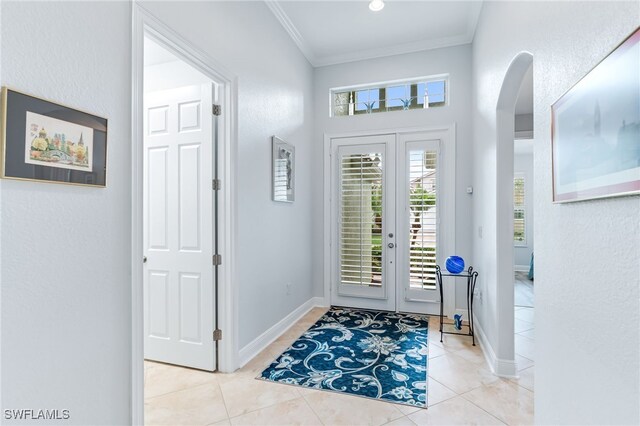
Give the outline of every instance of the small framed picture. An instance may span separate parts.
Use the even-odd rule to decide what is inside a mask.
[[[12,179],[102,187],[106,187],[107,123],[107,119],[92,114],[3,87],[2,92],[2,119],[0,177]]]
[[[272,136],[272,148],[273,152],[272,156],[273,170],[272,196],[274,201],[283,202],[293,202],[295,198],[295,147],[287,143],[276,136]]]

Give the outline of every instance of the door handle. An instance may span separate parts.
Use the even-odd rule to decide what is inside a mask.
[[[394,248],[395,247],[394,243],[388,243],[388,247],[390,248]]]
[[[147,263],[147,259],[148,260],[146,256],[143,256],[143,263]]]

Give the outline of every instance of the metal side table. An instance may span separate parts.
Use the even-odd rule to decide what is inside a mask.
[[[448,272],[443,273],[439,265],[436,265],[436,277],[440,295],[440,323],[439,330],[441,334],[441,341],[442,343],[443,334],[448,334],[467,335],[472,337],[473,346],[475,346],[475,338],[473,320],[473,300],[475,287],[478,275],[478,272],[473,270],[473,267],[470,266],[467,271],[457,274],[448,273]],[[467,278],[467,300],[468,324],[469,332],[465,333],[445,331],[443,329],[443,301],[443,283],[442,276],[459,277],[463,277]]]

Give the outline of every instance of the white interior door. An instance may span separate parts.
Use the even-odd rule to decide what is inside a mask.
[[[145,358],[163,362],[211,371],[215,369],[215,347],[213,339],[215,306],[213,266],[213,198],[211,185],[213,172],[213,118],[211,112],[213,88],[210,84],[188,86],[146,94],[144,110],[144,248],[146,260],[144,268],[144,298]]]
[[[441,171],[441,149],[443,134],[435,135],[428,132],[382,135],[331,139],[331,146],[331,263],[331,305],[431,314],[439,314],[440,296],[436,281],[435,266],[443,261],[442,253],[452,250],[452,243],[443,242],[441,228],[455,225],[453,219],[441,221],[443,212],[451,217],[455,214],[450,204],[455,194],[443,194],[441,188],[444,175]],[[455,305],[455,288],[453,283],[444,287],[445,301],[445,314],[451,314]]]

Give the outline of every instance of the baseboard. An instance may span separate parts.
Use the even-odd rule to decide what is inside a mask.
[[[529,272],[530,268],[530,266],[528,265],[514,265],[514,270],[520,272]]]
[[[474,331],[476,339],[480,346],[486,361],[489,366],[492,373],[498,377],[509,378],[517,378],[517,370],[515,360],[505,360],[497,357],[492,347],[488,341],[482,328],[474,314]]]
[[[312,297],[289,314],[277,323],[271,327],[247,345],[240,349],[239,354],[239,366],[242,367],[284,333],[301,318],[314,307],[318,306],[325,307],[325,302],[324,297]]]

